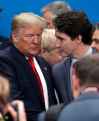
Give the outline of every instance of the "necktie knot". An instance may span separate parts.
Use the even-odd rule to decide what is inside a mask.
[[[33,61],[33,57],[31,56],[29,56],[28,59],[29,64],[33,64],[34,62]]]

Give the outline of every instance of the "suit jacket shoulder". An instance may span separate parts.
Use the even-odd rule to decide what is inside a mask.
[[[90,92],[90,94],[83,94],[83,97],[82,94],[79,98],[79,99],[76,100],[69,104],[70,105],[65,106],[61,113],[59,117],[59,120],[57,121],[64,121],[66,119],[69,121],[98,121],[99,119],[99,94],[97,94]]]

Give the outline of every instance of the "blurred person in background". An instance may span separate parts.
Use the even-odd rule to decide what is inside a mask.
[[[47,22],[48,28],[54,28],[53,21],[54,18],[58,15],[65,12],[70,11],[71,11],[71,8],[69,4],[64,1],[54,1],[46,5],[42,8],[43,17],[45,18]]]
[[[99,52],[99,23],[96,23],[95,26],[95,30],[93,34],[92,39],[93,41],[91,46],[96,49],[97,52]]]
[[[54,23],[56,31],[55,35],[56,35],[57,40],[60,40],[61,42],[61,47],[65,53],[65,54],[69,56],[66,59],[59,63],[54,65],[53,68],[53,73],[55,81],[55,86],[56,84],[58,94],[60,94],[61,98],[60,100],[63,102],[65,102],[67,104],[71,101],[73,100],[72,84],[72,77],[71,79],[73,65],[76,61],[83,57],[91,54],[95,52],[94,51],[91,47],[90,45],[92,42],[92,38],[93,30],[94,32],[93,26],[87,16],[84,12],[76,11],[68,11],[70,12],[66,12],[59,15],[55,18]]]
[[[10,87],[9,80],[2,75],[0,73],[0,121],[17,121],[15,120],[20,121],[26,121],[26,116],[23,102],[18,100],[15,100],[11,102],[8,101],[10,93]]]

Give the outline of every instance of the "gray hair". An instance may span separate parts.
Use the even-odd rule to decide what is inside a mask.
[[[64,1],[56,1],[52,2],[47,5],[43,7],[42,12],[50,11],[51,12],[56,16],[56,15],[69,11],[71,11],[71,8],[69,4]]]

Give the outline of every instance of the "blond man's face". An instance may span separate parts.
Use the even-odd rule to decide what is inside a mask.
[[[28,26],[24,28],[21,28],[17,34],[16,33],[16,38],[14,39],[17,39],[17,42],[15,43],[18,49],[24,54],[28,55],[29,54],[34,55],[34,56],[39,54],[41,51],[41,40],[42,28],[40,26],[36,25],[31,25],[33,26]]]

